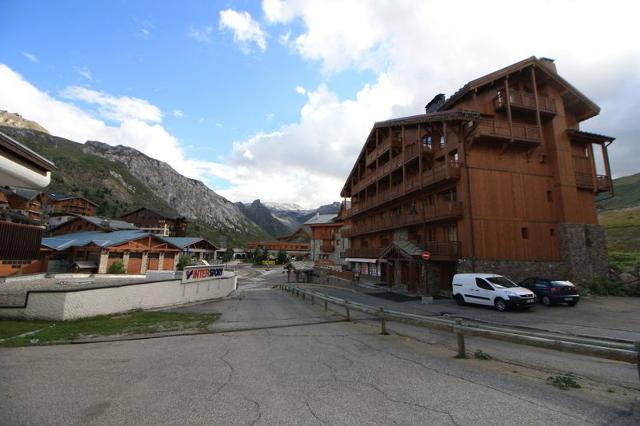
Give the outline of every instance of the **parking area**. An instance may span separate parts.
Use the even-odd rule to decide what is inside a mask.
[[[493,324],[533,328],[573,334],[636,341],[640,341],[640,298],[622,297],[582,297],[579,303],[573,307],[562,305],[544,306],[538,303],[530,309],[499,312],[492,307],[475,305],[459,306],[451,299],[435,299],[431,304],[425,304],[419,299],[396,301],[387,298],[375,297],[372,293],[388,291],[383,289],[373,289],[368,286],[354,285],[346,282],[342,284],[327,285],[319,284],[306,285],[311,288],[328,293],[334,296],[388,309],[426,315],[449,315],[469,320]]]

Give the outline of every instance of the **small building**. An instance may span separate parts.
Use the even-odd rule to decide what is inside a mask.
[[[298,256],[308,256],[310,249],[310,243],[275,241],[259,241],[257,242],[248,242],[246,248],[247,251],[251,252],[258,248],[266,249],[270,256],[277,256],[278,252],[282,251],[286,252],[289,257]]]
[[[341,236],[341,230],[348,225],[339,215],[327,214],[329,215],[316,215],[311,219],[304,223],[311,228],[312,237],[310,243],[311,253],[311,258],[317,265],[332,266],[339,266],[346,265],[345,258],[346,251],[349,247],[349,240]]]
[[[179,254],[181,249],[153,234],[139,230],[123,230],[110,232],[101,232],[97,231],[68,234],[42,239],[42,247],[51,251],[44,256],[43,264],[48,266],[46,272],[69,272],[73,270],[73,264],[79,261],[92,262],[96,265],[95,273],[107,273],[112,264],[121,261],[127,274],[144,274],[150,270],[175,270]],[[88,263],[82,263],[85,267]]]
[[[289,261],[284,267],[287,273],[287,282],[291,282],[291,273],[295,274],[295,282],[311,282],[314,272],[314,261]]]
[[[49,229],[49,234],[52,236],[56,236],[80,232],[89,232],[94,231],[107,232],[125,230],[137,230],[138,228],[133,224],[119,220],[110,219],[101,217],[93,216],[75,215],[69,220],[63,223]]]
[[[154,208],[143,207],[121,216],[121,219],[134,224],[139,228],[152,231],[159,233],[164,232],[166,236],[177,237],[185,237],[187,234],[187,227],[190,220],[183,216],[173,213],[164,212]]]
[[[54,216],[68,214],[74,215],[95,216],[96,212],[97,204],[83,197],[74,195],[52,192],[48,192],[43,194],[43,208],[46,213]]]
[[[191,255],[194,261],[205,260],[211,263],[216,261],[216,251],[219,249],[213,244],[207,240],[199,237],[159,237],[163,240],[180,249],[183,253]]]
[[[51,173],[55,168],[53,163],[0,131],[0,183],[7,186],[0,187],[0,277],[18,274],[37,272],[41,269],[40,258],[40,245],[44,228],[40,225],[42,212],[39,191],[50,183]]]

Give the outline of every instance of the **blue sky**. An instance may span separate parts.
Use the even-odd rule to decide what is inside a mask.
[[[555,57],[559,72],[601,106],[604,113],[583,128],[619,137],[612,151],[614,171],[620,176],[639,170],[630,159],[640,153],[633,139],[638,129],[636,92],[639,88],[639,49],[635,42],[637,6],[626,2],[605,9],[597,2],[543,2],[527,17],[530,22],[546,22],[546,32],[526,32],[512,15],[499,16],[505,2],[497,0],[486,3],[468,2],[463,6],[421,1],[306,1],[298,0],[161,2],[157,1],[56,1],[0,0],[0,107],[35,120],[54,133],[83,143],[87,138],[129,145],[169,163],[181,173],[201,180],[233,201],[259,199],[312,206],[339,199],[339,190],[373,122],[395,116],[419,113],[426,102],[439,91],[449,94],[467,81],[531,55]],[[603,32],[584,32],[584,28],[599,26],[602,21],[619,23]],[[567,35],[583,30],[581,44]],[[566,18],[580,11],[580,23]],[[545,5],[554,7],[555,15],[547,14]],[[496,20],[506,23],[501,26],[485,25]],[[454,32],[450,26],[454,20],[460,24]]]

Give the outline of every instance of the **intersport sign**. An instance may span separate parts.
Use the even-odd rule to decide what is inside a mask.
[[[206,280],[218,279],[223,277],[224,266],[190,266],[184,268],[182,278],[182,283],[188,283]]]

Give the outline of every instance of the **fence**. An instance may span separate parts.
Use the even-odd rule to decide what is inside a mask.
[[[316,301],[323,301],[326,312],[329,304],[343,308],[347,321],[351,321],[351,311],[356,311],[368,314],[381,319],[381,334],[387,334],[386,321],[391,320],[407,323],[457,334],[458,356],[466,356],[465,341],[465,336],[475,336],[526,345],[618,361],[636,364],[638,368],[638,374],[640,379],[640,342],[629,342],[568,335],[555,335],[547,332],[525,331],[484,325],[466,324],[460,319],[437,318],[378,308],[339,298],[315,291],[285,284],[280,284],[279,288],[304,300],[308,297],[313,305]]]

